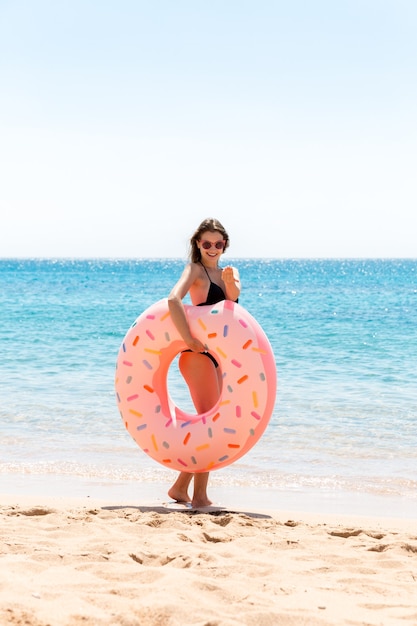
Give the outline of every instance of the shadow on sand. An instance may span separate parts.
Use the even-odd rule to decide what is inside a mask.
[[[117,505],[100,507],[104,510],[113,511],[131,509],[144,513],[153,512],[160,514],[180,513],[184,513],[190,516],[193,515],[209,515],[213,516],[232,515],[243,515],[255,519],[271,519],[271,516],[266,514],[247,511],[240,511],[232,510],[221,507],[211,506],[193,509],[191,505],[172,502],[170,503],[158,505],[140,505],[136,506],[132,505]]]

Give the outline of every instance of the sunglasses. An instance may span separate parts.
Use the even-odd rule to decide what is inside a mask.
[[[203,249],[208,250],[214,247],[219,250],[223,250],[225,247],[226,243],[224,240],[220,240],[213,243],[207,240],[201,241],[201,245]]]

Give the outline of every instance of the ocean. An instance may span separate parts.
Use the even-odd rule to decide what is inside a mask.
[[[417,260],[323,260],[233,259],[226,261],[239,267],[243,290],[239,301],[257,320],[267,334],[275,356],[278,376],[277,399],[270,423],[255,447],[236,463],[212,473],[209,494],[226,504],[244,501],[246,506],[262,505],[306,510],[417,516]],[[0,422],[1,426],[0,493],[97,495],[120,500],[167,499],[166,490],[176,474],[149,458],[136,444],[125,429],[117,407],[114,388],[115,363],[124,335],[140,313],[156,301],[167,296],[186,262],[178,259],[98,260],[0,259]],[[169,378],[169,391],[181,408],[187,409],[188,395],[173,363]]]

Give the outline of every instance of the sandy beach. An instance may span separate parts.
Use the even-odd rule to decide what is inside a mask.
[[[5,625],[56,626],[95,625],[152,626],[309,625],[374,625],[417,624],[417,525],[415,520],[256,510],[229,510],[216,507],[198,511],[173,503],[118,504],[89,498],[8,496],[1,497],[1,515],[0,624]]]

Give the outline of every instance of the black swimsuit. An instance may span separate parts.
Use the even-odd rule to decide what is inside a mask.
[[[212,305],[224,300],[226,300],[226,296],[222,288],[218,285],[212,281],[205,266],[201,263],[210,281],[210,285],[206,300],[206,301],[199,304],[196,306]],[[207,356],[212,361],[217,369],[218,365],[219,365],[217,361],[208,351],[200,353]],[[185,352],[194,352],[190,349],[182,351]]]
[[[226,296],[222,288],[218,285],[212,281],[205,266],[201,262],[201,264],[205,271],[210,281],[210,285],[206,300],[206,301],[197,305],[198,306],[208,305],[212,305],[224,300],[226,300]]]

